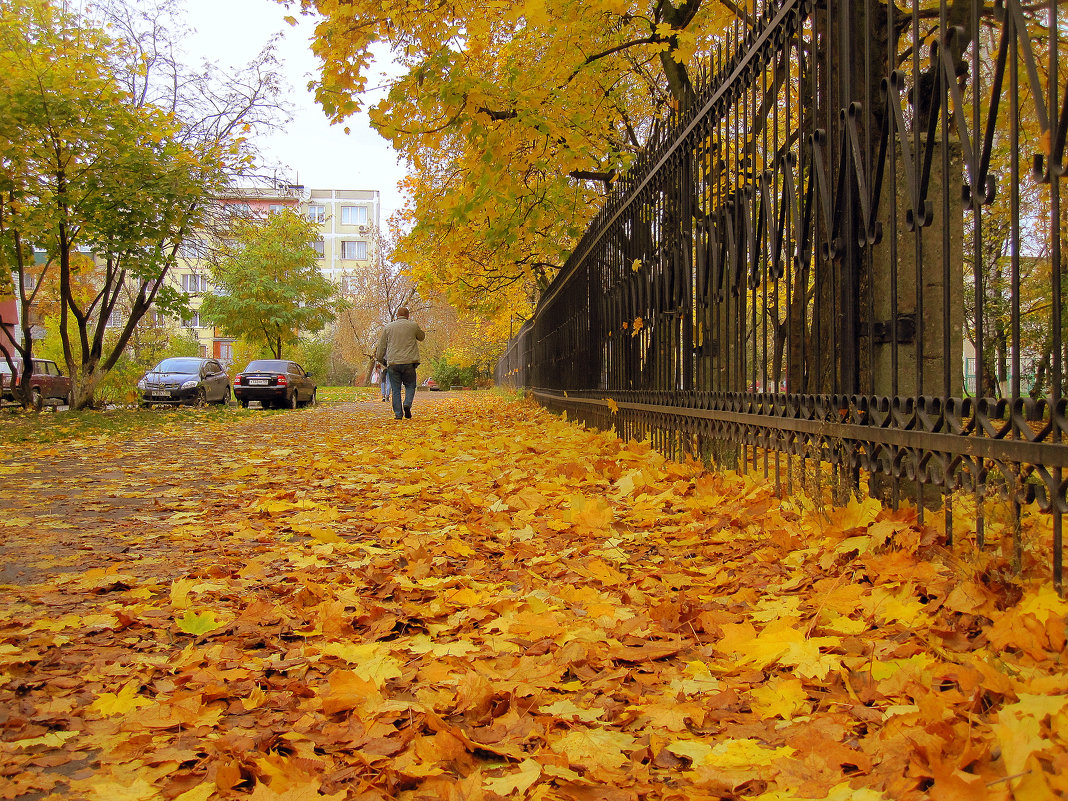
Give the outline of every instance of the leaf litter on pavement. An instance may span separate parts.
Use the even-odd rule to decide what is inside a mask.
[[[1048,527],[1041,516],[1028,517],[1025,577],[1017,581],[997,550],[945,549],[937,526],[919,526],[914,511],[889,512],[866,500],[827,513],[799,498],[780,500],[762,475],[717,474],[666,460],[648,446],[576,426],[534,407],[487,392],[418,405],[416,419],[398,424],[381,405],[366,402],[189,426],[15,454],[0,464],[0,546],[6,563],[0,606],[0,798],[141,801],[365,799],[836,799],[1053,799],[1068,795],[1068,674],[1065,670],[1066,605],[1038,566],[1048,552]]]

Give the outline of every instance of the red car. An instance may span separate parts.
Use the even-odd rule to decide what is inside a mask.
[[[39,409],[46,400],[57,400],[69,405],[71,400],[72,383],[69,377],[64,376],[54,361],[43,359],[34,359],[30,382],[31,400],[34,407]],[[19,381],[22,373],[22,360],[17,356],[12,358],[16,371],[16,378],[14,382],[6,359],[0,354],[0,398],[14,401],[13,384]]]

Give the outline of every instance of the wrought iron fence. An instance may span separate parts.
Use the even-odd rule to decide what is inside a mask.
[[[653,438],[659,446],[762,468],[788,489],[818,464],[853,486],[863,481],[887,501],[944,499],[960,489],[981,499],[996,490],[1011,501],[1016,522],[1022,505],[1035,501],[1052,514],[1052,574],[1060,588],[1062,518],[1065,511],[1068,419],[1063,392],[1065,349],[1063,270],[1068,233],[1061,204],[1068,111],[1068,1],[1024,5],[1019,0],[912,2],[908,8],[877,0],[758,0],[753,16],[735,29],[722,59],[715,57],[698,100],[654,137],[634,166],[616,185],[566,264],[498,365],[498,382],[530,388],[538,401],[595,425]],[[984,541],[983,503],[978,503],[974,531],[980,547]],[[944,504],[951,539],[954,506]]]

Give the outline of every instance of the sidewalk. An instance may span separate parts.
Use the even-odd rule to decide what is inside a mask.
[[[1068,792],[1068,689],[1064,636],[1067,605],[1042,584],[1020,596],[997,564],[939,548],[936,531],[917,529],[913,516],[858,503],[827,516],[772,496],[772,485],[664,461],[646,446],[578,428],[531,405],[474,393],[418,393],[412,421],[399,421],[376,399],[126,440],[98,440],[70,454],[55,446],[0,461],[0,740],[0,797],[149,801],[348,799],[856,799],[1052,798]]]

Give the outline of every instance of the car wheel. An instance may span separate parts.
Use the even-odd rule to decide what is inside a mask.
[[[285,407],[292,410],[297,408],[298,404],[298,398],[297,391],[294,389],[291,395],[288,396],[285,401]]]
[[[34,410],[41,411],[43,404],[43,398],[39,387],[33,387],[31,390],[31,404]]]
[[[229,404],[231,397],[231,391],[229,387],[227,387],[223,395],[219,401],[220,405],[226,406]]]
[[[193,401],[193,405],[198,408],[200,408],[206,405],[206,390],[202,387],[198,387]]]
[[[309,399],[305,405],[314,407],[317,403],[317,388],[313,388],[312,393]]]

